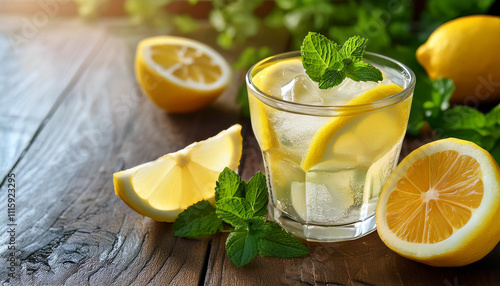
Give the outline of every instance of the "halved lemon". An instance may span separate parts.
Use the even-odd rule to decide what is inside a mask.
[[[169,36],[159,36],[144,39],[138,44],[135,63],[136,77],[144,93],[159,107],[171,113],[180,113],[196,111],[212,103],[225,90],[229,83],[231,75],[231,70],[227,62],[217,51],[202,43],[191,39]]]
[[[406,157],[395,170],[384,186],[377,206],[376,217],[378,232],[382,240],[390,249],[407,258],[434,266],[462,266],[479,260],[491,251],[500,240],[500,170],[496,162],[488,152],[471,142],[452,138],[433,142],[419,148]]]
[[[236,170],[239,165],[242,151],[241,125],[237,124],[204,141],[196,142],[179,151],[165,155],[154,161],[142,164],[127,170],[118,172],[113,175],[115,192],[125,203],[138,213],[158,221],[173,222],[177,218],[178,214],[193,204],[201,200],[207,200],[214,204],[215,186],[220,172],[226,167]]]
[[[301,162],[301,166],[306,172],[318,163],[333,157],[332,155],[328,153],[328,147],[335,135],[340,134],[339,131],[357,116],[339,116],[331,119],[320,128],[315,134],[310,144],[306,155]],[[358,105],[373,102],[390,96],[402,91],[402,87],[393,83],[391,84],[381,85],[377,86],[372,89],[349,101],[347,105]],[[367,130],[371,126],[394,123],[400,124],[406,120],[403,118],[381,118],[388,116],[388,112],[382,111],[367,116],[378,117],[376,118],[365,118],[373,124],[358,124],[359,126],[368,127]],[[367,135],[367,141],[374,140],[378,137],[383,137],[381,136],[377,136],[371,137]],[[402,105],[398,110],[407,110],[408,108]],[[355,146],[350,145],[349,148],[354,150]],[[369,130],[362,132],[358,132],[368,134]],[[370,128],[373,130],[378,130],[378,128]],[[393,128],[387,127],[393,131]],[[403,116],[405,112],[401,112]],[[394,140],[389,141],[394,143]]]

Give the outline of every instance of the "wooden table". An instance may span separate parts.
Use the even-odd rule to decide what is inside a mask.
[[[263,170],[260,153],[248,120],[240,115],[234,102],[240,78],[237,74],[231,86],[214,105],[197,113],[186,115],[169,115],[157,108],[140,93],[134,77],[133,59],[138,39],[164,32],[129,26],[122,20],[85,23],[78,19],[62,19],[50,18],[45,23],[29,26],[30,17],[13,17],[0,15],[0,177],[2,181],[0,195],[2,217],[0,249],[2,263],[0,279],[8,285],[167,285],[283,285],[482,285],[500,285],[500,245],[482,260],[466,267],[454,268],[434,268],[405,259],[391,251],[380,240],[376,232],[358,240],[339,243],[307,243],[311,253],[303,258],[285,259],[259,257],[241,269],[235,268],[227,258],[224,245],[227,234],[217,234],[207,239],[193,240],[173,237],[172,224],[155,222],[132,211],[114,194],[112,176],[114,172],[151,160],[213,135],[235,123],[243,124],[244,148],[240,172],[246,181],[258,170]],[[15,174],[16,192],[14,221],[8,222],[8,179],[9,174]],[[9,279],[8,259],[11,228],[15,228],[15,278]],[[202,29],[197,37],[214,46],[214,31]],[[422,144],[420,139],[406,138],[403,155]],[[283,50],[286,39],[273,33],[275,51]],[[238,56],[238,49],[222,53],[231,62]]]

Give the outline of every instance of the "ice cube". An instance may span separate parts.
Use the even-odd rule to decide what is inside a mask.
[[[305,220],[309,222],[326,224],[331,223],[350,223],[357,220],[356,213],[353,218],[350,214],[352,207],[361,200],[364,181],[364,175],[366,171],[361,168],[354,163],[339,162],[333,160],[317,166],[306,173],[305,196]]]
[[[358,82],[353,80],[347,77],[341,84],[330,89],[322,90],[318,93],[322,98],[325,105],[338,105],[347,104],[351,100],[360,95],[380,85],[385,85],[393,83],[389,79],[385,79],[379,82],[363,81]]]
[[[272,194],[270,198],[275,206],[292,217],[298,219],[298,216],[294,209],[290,190],[293,189],[293,184],[297,181],[305,182],[305,173],[300,166],[300,158],[296,158],[291,154],[283,152],[284,150],[275,148],[271,148],[263,152],[266,172],[268,176],[268,183],[270,187],[271,194]]]
[[[317,83],[313,82],[307,75],[303,74],[295,77],[289,82],[281,87],[281,94],[284,100],[300,103],[307,104],[314,104],[319,105],[323,104],[323,99],[318,93],[319,88]]]
[[[280,112],[279,116],[275,116],[273,123],[274,130],[277,138],[282,146],[288,150],[293,154],[295,154],[300,157],[303,157],[308,150],[312,139],[315,133],[331,118],[308,115],[296,114],[289,112]]]

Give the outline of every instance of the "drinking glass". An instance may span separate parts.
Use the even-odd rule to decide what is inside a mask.
[[[406,131],[415,83],[415,75],[408,67],[393,59],[377,54],[366,52],[364,60],[380,69],[385,77],[403,88],[401,92],[373,102],[353,105],[349,104],[330,106],[305,104],[283,100],[281,96],[276,94],[267,94],[257,87],[252,80],[263,69],[290,59],[300,59],[300,52],[296,51],[277,55],[261,61],[253,66],[248,72],[246,78],[250,108],[252,128],[261,149],[270,196],[268,209],[270,218],[276,221],[286,230],[299,237],[312,241],[340,241],[354,239],[365,235],[375,230],[375,211],[378,198],[384,184],[397,164],[403,139]]]

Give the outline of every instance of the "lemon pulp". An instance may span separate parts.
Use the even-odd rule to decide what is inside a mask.
[[[139,213],[159,221],[174,222],[177,215],[191,205],[201,200],[207,200],[214,204],[215,185],[220,172],[226,167],[234,170],[238,167],[242,151],[241,125],[237,124],[213,137],[201,142],[196,142],[179,151],[165,155],[154,161],[146,163],[124,171],[118,172],[113,175],[114,179],[115,192],[126,204]]]

